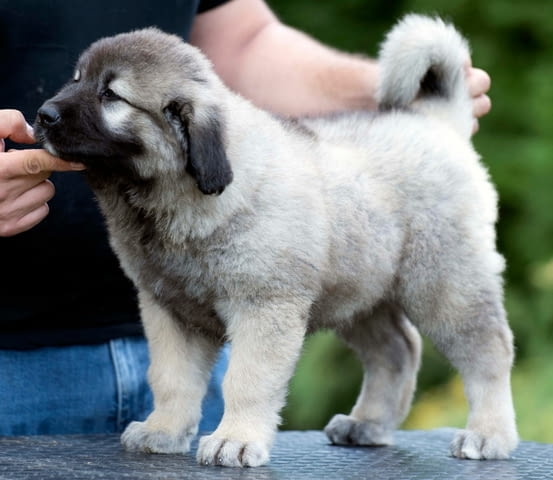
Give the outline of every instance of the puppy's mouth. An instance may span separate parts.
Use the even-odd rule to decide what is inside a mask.
[[[76,163],[80,163],[89,168],[95,164],[97,160],[97,156],[84,154],[83,152],[71,151],[58,146],[49,141],[46,135],[37,135],[35,130],[35,137],[38,143],[49,153],[67,162]]]
[[[62,149],[56,146],[49,140],[47,135],[43,128],[39,125],[35,123],[34,128],[34,135],[38,145],[39,143],[42,147],[42,148],[52,155],[57,157],[65,161],[70,162],[75,162],[85,164],[84,160],[78,153],[65,151]]]
[[[111,138],[99,139],[91,138],[92,136],[72,129],[52,128],[46,127],[37,120],[34,127],[36,141],[41,144],[45,150],[65,161],[80,163],[86,166],[88,171],[95,170],[105,172],[110,171],[114,174],[124,166],[125,172],[129,168],[132,158],[143,153],[143,147],[140,142],[130,139],[115,139]]]

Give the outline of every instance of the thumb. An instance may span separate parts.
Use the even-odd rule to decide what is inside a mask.
[[[24,118],[22,113],[16,110],[0,110],[0,139],[8,138],[17,143],[36,143],[34,136],[32,127],[28,125]]]

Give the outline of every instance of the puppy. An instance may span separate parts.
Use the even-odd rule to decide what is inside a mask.
[[[466,43],[451,25],[421,16],[408,16],[393,29],[382,46],[378,113],[358,112],[304,120],[279,120],[225,88],[199,50],[157,30],[147,29],[100,40],[81,55],[73,80],[39,109],[35,130],[49,152],[67,160],[82,162],[106,218],[112,245],[126,273],[136,285],[151,356],[149,378],[155,397],[155,409],[145,422],[132,422],[121,438],[129,450],[166,453],[187,452],[201,417],[201,402],[218,348],[228,340],[232,346],[229,366],[223,384],[226,411],[216,431],[200,439],[197,458],[202,465],[253,466],[266,464],[290,378],[307,332],[332,327],[358,354],[366,371],[360,395],[351,413],[334,417],[325,430],[335,444],[385,445],[408,412],[415,385],[422,341],[415,326],[429,337],[461,374],[471,409],[466,429],[455,434],[450,453],[460,458],[506,458],[518,442],[510,386],[513,344],[502,303],[502,258],[495,249],[496,194],[469,141],[473,118],[462,66],[469,55]]]

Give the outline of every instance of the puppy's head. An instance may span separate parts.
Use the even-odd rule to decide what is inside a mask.
[[[201,53],[175,36],[165,34],[155,29],[146,29],[100,40],[90,46],[80,57],[73,79],[39,109],[35,125],[36,136],[51,153],[69,161],[83,162],[91,174],[106,179],[116,179],[121,176],[140,179],[158,178],[163,175],[192,175],[203,194],[219,194],[232,180],[232,171],[225,152],[224,123],[219,102],[224,93],[224,88]]]

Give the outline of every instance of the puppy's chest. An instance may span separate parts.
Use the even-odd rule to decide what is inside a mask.
[[[176,238],[171,226],[171,219],[159,214],[155,216],[144,208],[134,205],[119,193],[118,195],[104,196],[102,208],[106,217],[112,245],[119,257],[123,268],[138,288],[145,288],[160,299],[183,297],[193,298],[204,303],[214,296],[214,284],[209,267],[201,256],[195,253],[198,249],[191,249],[185,237]]]
[[[130,267],[133,272],[131,276],[138,288],[146,291],[163,307],[171,313],[173,317],[186,327],[201,331],[215,338],[223,338],[225,327],[218,317],[215,310],[215,301],[220,295],[220,286],[200,260],[183,249],[179,251],[168,250],[157,237],[152,237],[149,243],[142,245],[135,245]]]
[[[164,238],[156,232],[147,235],[147,241],[127,246],[134,250],[132,262],[137,275],[136,281],[140,287],[148,289],[156,298],[165,301],[184,297],[195,300],[203,304],[212,303],[217,294],[218,286],[217,276],[213,273],[213,269],[205,259],[190,252],[185,242],[176,247],[172,245],[168,246]]]

